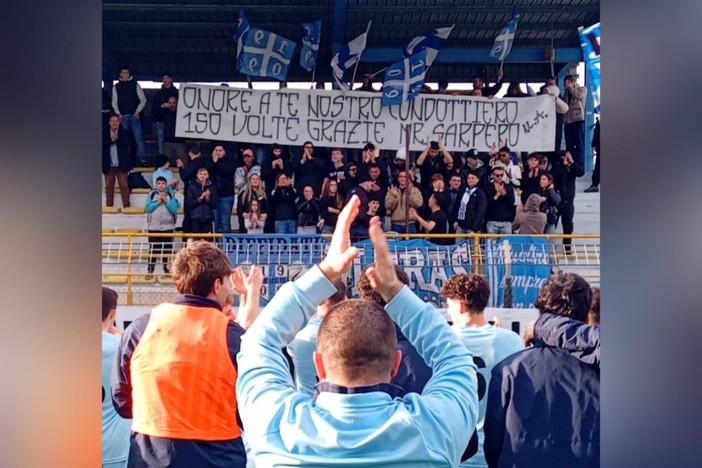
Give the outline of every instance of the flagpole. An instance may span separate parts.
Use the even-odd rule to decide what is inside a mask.
[[[407,236],[409,229],[409,198],[412,186],[414,188],[414,182],[410,175],[410,165],[409,140],[411,136],[411,132],[409,124],[405,128],[405,156],[406,154],[405,165],[406,177],[408,182],[405,188],[404,198],[405,206],[405,235]],[[410,238],[406,237],[404,238],[407,240]]]
[[[357,70],[363,51],[359,55],[359,57],[355,64],[354,71],[349,89],[352,90],[354,82],[355,82],[355,78]],[[366,35],[366,44],[367,42],[367,37],[372,21],[371,19],[368,23],[367,28],[365,33]],[[365,46],[364,49],[365,51]]]
[[[380,70],[372,74],[372,77],[374,77],[379,74],[387,70],[390,67],[385,67]]]

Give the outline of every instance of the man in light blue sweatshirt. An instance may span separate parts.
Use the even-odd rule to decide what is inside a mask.
[[[258,466],[334,466],[395,467],[403,465],[415,467],[456,466],[476,425],[478,413],[476,369],[471,355],[433,306],[424,302],[398,280],[379,218],[372,218],[369,231],[375,249],[375,264],[366,271],[372,286],[387,303],[385,310],[373,302],[354,300],[342,302],[328,313],[320,326],[314,360],[320,381],[316,400],[296,390],[281,350],[309,320],[318,305],[335,292],[334,282],[349,270],[359,250],[350,245],[349,228],[359,211],[360,201],[354,195],[340,215],[326,258],[293,283],[285,284],[244,336],[238,358],[237,399],[246,435]],[[422,393],[396,397],[396,388],[390,383],[400,364],[401,357],[392,320],[396,321],[403,333],[434,371]]]

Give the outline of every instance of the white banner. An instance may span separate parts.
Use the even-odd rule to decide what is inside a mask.
[[[423,94],[399,106],[381,107],[381,93],[316,90],[258,90],[218,86],[182,84],[177,111],[176,136],[191,139],[205,139],[269,144],[300,145],[309,140],[322,147],[361,147],[369,141],[382,149],[395,150],[404,146],[405,127],[410,127],[410,150],[419,151],[425,149],[427,136],[435,140],[442,133],[446,149],[464,151],[473,148],[483,152],[503,141],[514,151],[553,151],[555,139],[555,100],[550,96],[519,98],[490,98]]]

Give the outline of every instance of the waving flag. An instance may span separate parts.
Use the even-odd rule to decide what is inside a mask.
[[[240,72],[252,76],[271,77],[280,81],[284,81],[287,75],[288,68],[297,43],[276,34],[251,26],[245,36],[243,50],[240,58],[241,64]]]
[[[591,89],[594,101],[594,112],[600,113],[600,73],[601,69],[600,60],[600,22],[586,28],[581,27],[578,29],[581,41],[581,45],[587,68],[588,79],[587,80]]]
[[[360,57],[366,46],[367,37],[370,24],[366,31],[341,48],[341,50],[332,58],[331,65],[334,80],[340,89],[348,91],[350,86],[342,80],[344,72],[359,61]]]
[[[518,23],[521,16],[521,10],[515,5],[512,12],[512,19],[508,22],[506,26],[502,28],[496,38],[489,55],[501,61],[503,61],[510,52]]]
[[[241,64],[240,60],[243,47],[243,42],[246,34],[249,29],[248,19],[246,15],[243,10],[239,10],[239,17],[237,26],[237,30],[233,36],[233,40],[237,43],[237,68],[241,70]]]
[[[382,95],[382,106],[400,105],[406,101],[414,99],[420,93],[425,80],[427,50],[423,49],[415,54],[389,66],[385,73]]]
[[[449,27],[434,29],[424,34],[414,38],[406,44],[403,50],[403,54],[406,58],[418,52],[426,49],[426,65],[427,67],[431,66],[439,50],[450,34],[455,25]]]
[[[311,71],[315,69],[321,34],[321,19],[312,23],[303,23],[302,26],[304,33],[302,40],[302,47],[300,55],[300,66],[306,70]]]

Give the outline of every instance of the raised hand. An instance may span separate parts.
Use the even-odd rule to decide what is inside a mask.
[[[374,247],[374,263],[365,271],[372,287],[377,291],[387,303],[402,289],[403,285],[398,278],[396,273],[392,255],[391,255],[386,237],[382,229],[381,222],[379,217],[373,217],[370,222],[369,234]]]
[[[351,225],[359,213],[361,203],[357,195],[353,195],[339,215],[336,227],[331,240],[329,248],[325,257],[319,264],[319,268],[325,275],[332,282],[340,278],[342,274],[350,270],[353,260],[359,253],[358,249],[350,245],[350,229]]]

